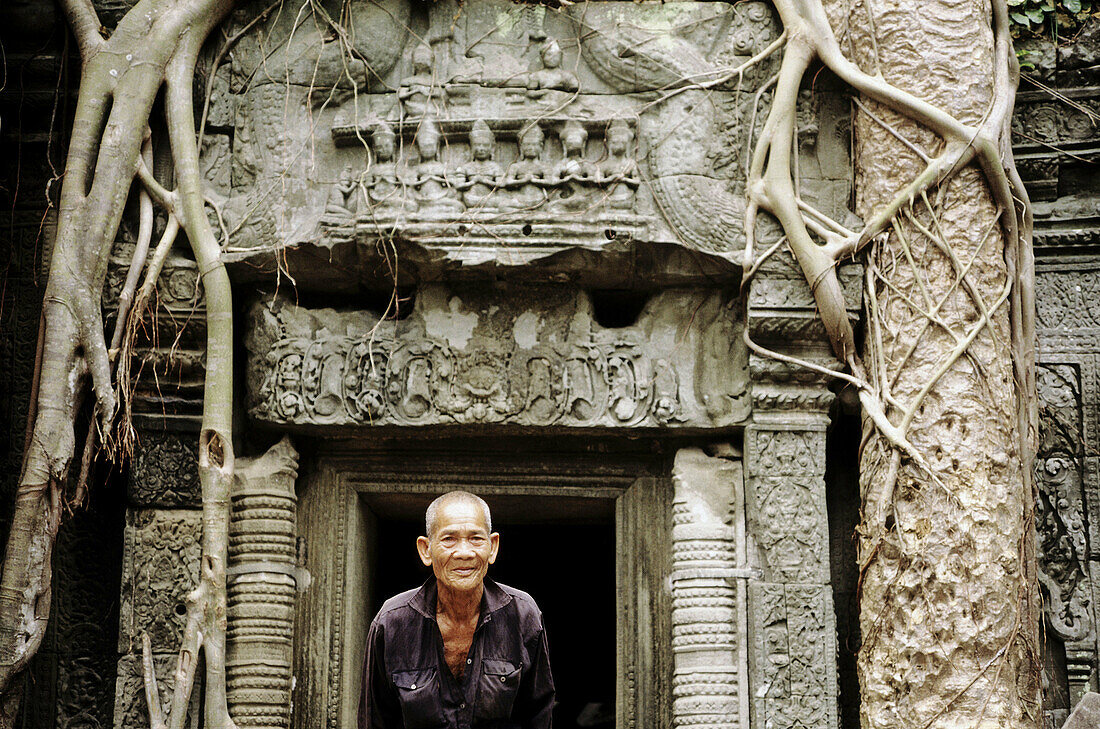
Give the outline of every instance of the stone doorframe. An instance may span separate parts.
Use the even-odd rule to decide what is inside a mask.
[[[681,448],[672,459],[643,455],[591,453],[565,458],[535,453],[506,461],[425,454],[424,440],[418,449],[356,456],[317,454],[300,481],[299,533],[306,536],[306,566],[313,578],[311,590],[299,601],[296,621],[294,727],[315,727],[322,715],[326,729],[342,729],[354,724],[372,578],[368,553],[375,516],[368,502],[379,494],[428,495],[459,487],[490,496],[552,497],[607,508],[614,503],[617,562],[617,726],[621,729],[661,729],[672,726],[713,727],[748,727],[750,706],[748,671],[750,645],[746,630],[753,571],[748,568],[740,451],[725,445],[712,457],[697,448]]]
[[[525,463],[501,464],[468,456],[433,457],[425,452],[428,442],[418,441],[405,450],[351,456],[318,454],[300,481],[299,533],[307,540],[305,565],[312,577],[312,589],[299,601],[296,621],[294,727],[317,727],[322,716],[326,729],[354,727],[363,654],[371,604],[372,528],[378,522],[369,502],[373,497],[435,495],[458,487],[487,496],[555,497],[615,513],[618,646],[617,724],[623,727],[669,726],[671,693],[671,604],[667,584],[671,563],[671,519],[653,520],[654,512],[671,513],[670,479],[655,477],[652,464],[624,461],[610,464],[597,458],[555,459],[534,455]],[[628,593],[624,586],[645,581],[643,588]],[[631,706],[656,706],[657,712],[632,710]]]

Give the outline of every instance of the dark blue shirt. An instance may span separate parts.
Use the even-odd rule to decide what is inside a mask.
[[[539,608],[528,593],[486,579],[478,621],[461,680],[454,677],[445,661],[442,637],[436,619],[436,582],[433,576],[421,587],[398,595],[387,601],[373,620],[367,640],[358,718],[358,729],[550,729],[555,692],[549,664],[546,637]]]

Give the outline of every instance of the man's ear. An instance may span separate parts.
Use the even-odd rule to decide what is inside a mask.
[[[417,550],[422,563],[426,566],[432,566],[432,562],[429,547],[431,546],[428,538],[424,536],[417,537]]]
[[[488,563],[491,564],[495,563],[497,557],[499,546],[499,533],[492,533],[489,538],[490,540],[490,554],[488,559]]]

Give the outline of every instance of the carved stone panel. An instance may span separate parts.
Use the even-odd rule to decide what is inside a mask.
[[[114,729],[130,729],[149,726],[149,714],[145,690],[141,655],[123,655],[118,662],[114,707]],[[165,719],[170,720],[171,699],[175,684],[175,673],[178,655],[174,653],[154,654],[153,659],[162,709],[165,713]],[[195,689],[191,696],[184,725],[185,729],[200,726],[201,691]]]
[[[198,471],[198,440],[196,434],[159,431],[141,431],[130,466],[128,485],[128,495],[130,503],[136,506],[181,507],[198,507],[201,502],[201,488]]]
[[[608,1],[551,7],[498,0],[441,0],[424,7],[409,0],[386,0],[385,7],[359,0],[345,4],[346,22],[365,31],[345,39],[355,50],[346,63],[322,24],[279,13],[244,36],[231,55],[232,105],[218,91],[214,106],[220,119],[233,116],[231,190],[224,214],[235,234],[230,259],[297,244],[358,249],[363,261],[379,262],[385,249],[407,244],[459,265],[520,266],[568,251],[615,251],[641,243],[660,243],[724,257],[743,248],[744,172],[771,96],[765,85],[778,69],[778,56],[765,54],[739,74],[736,69],[767,49],[780,36],[778,17],[768,2],[680,2],[626,5]],[[842,221],[849,195],[848,102],[821,85],[799,107],[798,131],[803,198]],[[761,240],[778,239],[778,226],[764,215],[756,231]],[[383,59],[360,69],[361,58]],[[213,141],[208,156],[219,157]]]
[[[186,611],[185,598],[197,583],[200,557],[201,511],[187,510],[130,509],[127,514],[123,559],[123,574],[120,600],[119,652],[141,654],[142,633],[148,633],[155,652],[175,651],[179,647],[185,622]]]
[[[373,313],[304,309],[279,300],[254,305],[247,336],[249,413],[258,420],[271,423],[356,425],[511,424],[525,426],[606,427],[719,427],[741,422],[747,414],[745,351],[739,347],[741,325],[734,307],[718,292],[665,291],[650,300],[633,325],[609,329],[596,324],[589,297],[574,289],[546,287],[499,292],[476,290],[458,292],[434,285],[420,290],[413,313],[400,322],[380,321]]]

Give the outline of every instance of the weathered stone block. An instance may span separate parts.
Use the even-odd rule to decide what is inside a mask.
[[[1100,726],[1100,694],[1093,692],[1086,693],[1073,710],[1062,729],[1095,729]]]
[[[155,652],[175,651],[180,646],[186,615],[186,595],[197,585],[201,548],[201,511],[136,509],[127,511],[123,560],[123,573],[120,602],[119,653],[140,653],[143,633],[149,633]]]

